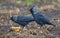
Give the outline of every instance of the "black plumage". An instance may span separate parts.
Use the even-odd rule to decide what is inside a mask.
[[[55,25],[50,22],[50,20],[40,13],[36,8],[37,7],[33,7],[30,9],[30,13],[31,11],[33,18],[34,16],[34,19],[38,24],[42,26],[46,24],[51,25],[53,25],[55,28]]]
[[[22,26],[24,27],[26,25],[30,22],[34,21],[34,20],[32,16],[24,15],[13,15],[11,18],[11,20],[15,22],[16,23],[17,23]]]

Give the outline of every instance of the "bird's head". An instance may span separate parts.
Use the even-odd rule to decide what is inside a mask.
[[[18,21],[17,20],[18,15],[13,15],[10,20],[14,21]]]
[[[39,13],[38,12],[38,11],[36,7],[34,5],[29,11],[33,14]]]

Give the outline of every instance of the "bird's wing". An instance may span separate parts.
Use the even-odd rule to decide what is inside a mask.
[[[42,20],[40,21],[45,22],[47,23],[51,21],[43,15],[39,13],[36,14],[38,20]]]
[[[34,20],[33,17],[34,16],[30,16],[25,15],[21,16],[18,16],[19,21],[23,21],[21,22],[25,21],[29,21],[27,22],[32,21]]]

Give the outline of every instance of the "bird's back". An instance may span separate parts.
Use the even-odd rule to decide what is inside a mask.
[[[22,15],[18,16],[18,21],[25,22],[33,21],[34,20],[32,16],[25,15]]]

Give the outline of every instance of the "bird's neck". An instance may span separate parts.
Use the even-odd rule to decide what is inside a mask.
[[[37,14],[39,12],[37,11],[33,11],[33,14]]]

